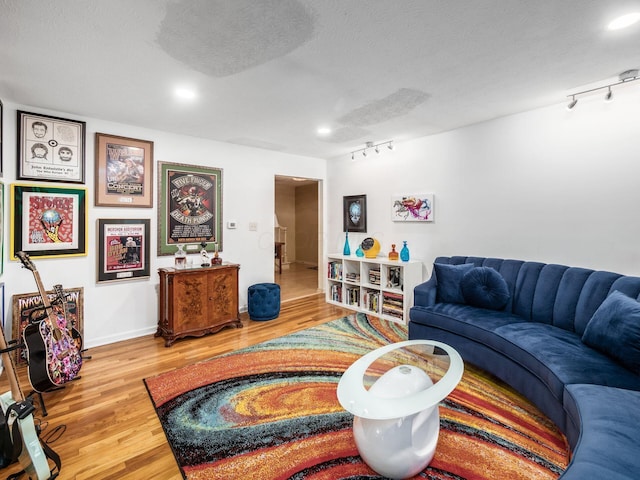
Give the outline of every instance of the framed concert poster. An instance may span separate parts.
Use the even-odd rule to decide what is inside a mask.
[[[17,259],[16,252],[23,251],[34,257],[87,256],[87,212],[86,189],[82,188],[55,187],[27,184],[12,184],[10,197],[11,207],[10,259]]]
[[[98,257],[97,282],[106,282],[144,278],[150,278],[150,260],[149,253],[150,243],[149,239],[150,225],[150,219],[98,219]]]
[[[177,244],[199,244],[204,242],[208,251],[222,251],[222,169],[189,165],[159,162],[158,255],[171,255],[177,252]]]
[[[366,233],[367,229],[366,195],[343,196],[343,231],[347,232]]]
[[[57,293],[53,290],[45,292],[55,314],[59,316],[64,315],[67,327],[75,329],[82,337],[83,333],[83,316],[84,294],[83,287],[75,287],[67,289],[61,288],[65,298],[60,299]],[[44,317],[45,311],[40,293],[34,293],[16,294],[12,296],[12,339],[21,340],[24,329],[30,321],[36,321]],[[27,363],[27,354],[24,348],[17,348],[16,353],[16,365],[23,365]],[[71,336],[75,338],[76,334]]]
[[[17,111],[18,139],[17,179],[28,179],[42,181],[55,181],[69,183],[85,183],[85,122],[38,114],[21,111]]]
[[[96,133],[95,146],[95,206],[102,206],[152,208],[153,204],[153,157],[154,143],[150,141],[117,136],[100,133]]]

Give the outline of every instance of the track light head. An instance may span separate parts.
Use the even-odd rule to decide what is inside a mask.
[[[355,160],[355,152],[352,152],[351,159],[354,160]]]
[[[379,149],[379,145],[376,145],[375,147],[375,151],[378,155],[380,153]]]
[[[367,156],[366,149],[362,152],[363,157],[366,157]]]
[[[391,143],[393,142],[389,142],[387,145],[387,146],[389,150],[393,150],[394,148],[393,144]]]
[[[575,95],[572,95],[571,97],[572,99],[567,106],[568,111],[569,110],[572,110],[576,105],[578,101],[575,97]]]
[[[609,85],[608,90],[604,98],[606,99],[604,100],[608,102],[612,101],[613,97],[611,88]]]

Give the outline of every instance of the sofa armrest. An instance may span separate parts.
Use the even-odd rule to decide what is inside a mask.
[[[434,305],[436,302],[437,282],[436,284],[435,274],[427,281],[418,285],[414,289],[414,306],[422,306],[424,307]]]

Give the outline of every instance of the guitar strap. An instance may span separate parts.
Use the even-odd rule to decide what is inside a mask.
[[[5,417],[7,423],[9,417],[12,412],[16,413],[17,419],[24,419],[36,409],[28,398],[25,401],[12,404],[7,410]],[[50,470],[51,475],[48,480],[52,480],[58,477],[62,466],[60,456],[45,442],[40,440],[41,446],[46,457],[51,460],[55,464],[54,468]],[[22,446],[21,442],[14,442],[13,447],[13,458],[16,459],[20,456]],[[20,438],[20,434],[18,422],[14,420],[12,428],[12,438]],[[7,480],[14,480],[19,479],[22,475],[26,473],[24,469],[7,477]],[[40,433],[38,428],[38,434]]]

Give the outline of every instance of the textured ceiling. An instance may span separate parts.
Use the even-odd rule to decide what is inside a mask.
[[[563,102],[567,94],[583,86],[614,79],[624,70],[640,67],[640,25],[612,33],[604,29],[608,21],[622,13],[640,10],[640,1],[618,0],[401,0],[0,0],[0,98],[30,106],[245,145],[324,158],[347,154],[369,141],[406,140],[530,109]],[[190,86],[198,90],[198,98],[190,103],[173,98],[172,89],[177,86]],[[333,127],[333,134],[322,138],[315,132],[319,126]]]

